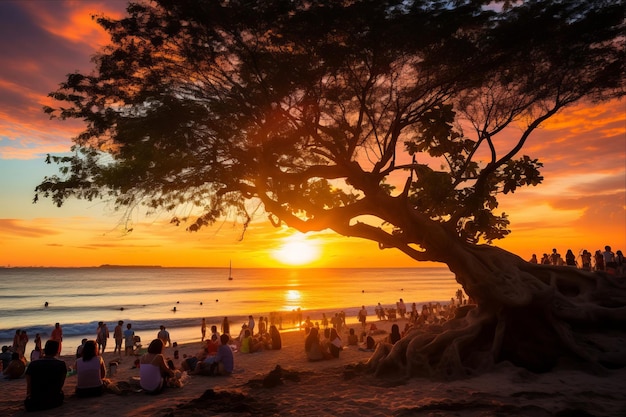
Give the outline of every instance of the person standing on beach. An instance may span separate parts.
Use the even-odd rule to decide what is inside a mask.
[[[166,329],[164,325],[160,325],[160,331],[158,332],[157,337],[159,339],[163,342],[163,347],[171,346],[171,341],[169,332]]]
[[[204,318],[202,318],[201,325],[201,334],[202,336],[201,341],[205,341],[204,340],[206,336],[206,328],[207,330],[206,319]]]
[[[54,341],[58,342],[58,350],[57,354],[61,353],[62,346],[63,334],[62,329],[59,323],[57,322],[52,332],[51,331],[51,335],[50,339]]]
[[[19,352],[19,345],[20,341],[21,329],[17,329],[14,335],[12,345],[12,352]]]
[[[552,265],[559,265],[559,260],[561,259],[561,255],[558,253],[556,248],[554,248],[552,249],[552,253],[550,256],[550,260]]]
[[[364,306],[363,304],[362,307],[358,314],[358,317],[359,321],[362,325],[363,329],[365,329],[366,325],[367,311]]]
[[[41,359],[30,363],[26,370],[26,397],[24,404],[27,411],[37,411],[55,408],[63,404],[64,398],[63,387],[67,373],[67,368],[65,362],[55,358],[60,349],[60,343],[55,340],[50,340],[45,343],[44,355]]]
[[[107,344],[107,340],[110,336],[109,331],[107,325],[103,322],[99,322],[99,325],[97,330],[96,341],[97,344],[101,354],[104,354],[105,349]]]
[[[125,356],[132,355],[134,352],[134,337],[135,333],[132,329],[132,327],[131,323],[127,323],[127,328],[123,333],[125,341]]]
[[[35,349],[39,348],[37,349],[40,351],[42,351],[42,343],[41,338],[39,333],[36,333],[34,341],[35,345]]]
[[[584,270],[591,271],[591,261],[592,257],[591,252],[590,252],[585,249],[582,252],[581,256],[582,268]]]
[[[20,358],[24,358],[25,356],[26,349],[29,339],[26,331],[25,330],[21,330],[19,338],[19,350]]]
[[[123,326],[123,321],[119,320],[117,325],[114,329],[114,331],[115,347],[113,353],[117,351],[120,356],[121,352],[122,342],[124,338],[122,324]]]
[[[263,316],[261,316],[259,317],[258,326],[258,333],[260,336],[264,336],[267,331],[267,327],[266,320],[264,320]]]
[[[399,313],[401,318],[405,318],[406,312],[406,306],[402,298],[400,298],[398,302],[398,307]]]
[[[249,315],[248,320],[248,329],[250,332],[250,336],[252,336],[254,335],[255,321],[252,315]]]
[[[594,257],[595,261],[595,271],[604,271],[605,267],[604,266],[604,258],[602,253],[598,248],[595,253]]]
[[[617,264],[615,258],[615,256],[611,249],[609,245],[605,246],[605,250],[602,254],[604,262],[605,270],[610,273],[615,274],[617,268]]]
[[[230,325],[227,317],[224,317],[223,321],[221,325],[221,333],[230,335]]]

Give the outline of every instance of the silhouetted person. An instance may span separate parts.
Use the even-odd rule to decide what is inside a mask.
[[[64,400],[64,394],[62,389],[66,378],[67,370],[65,362],[57,359],[55,357],[59,350],[59,342],[50,340],[45,343],[44,355],[41,359],[31,362],[26,371],[26,397],[24,404],[27,411],[33,411],[44,410],[54,408],[62,405]]]

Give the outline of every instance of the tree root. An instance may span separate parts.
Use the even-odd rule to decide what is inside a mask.
[[[626,367],[626,279],[572,268],[530,264],[505,251],[481,248],[462,261],[463,275],[457,274],[457,281],[463,285],[468,295],[478,302],[478,306],[462,317],[458,317],[438,326],[416,328],[394,345],[380,343],[367,364],[376,375],[399,372],[407,377],[424,376],[432,378],[455,379],[486,372],[499,362],[507,361],[535,372],[545,372],[566,361],[583,369],[597,370]]]

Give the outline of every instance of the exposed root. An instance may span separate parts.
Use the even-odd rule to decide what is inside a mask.
[[[467,293],[480,305],[465,316],[451,320],[443,325],[415,329],[394,345],[380,344],[368,363],[369,368],[379,375],[398,371],[407,377],[422,376],[441,378],[458,378],[487,371],[497,362],[507,361],[535,372],[544,372],[551,369],[564,359],[585,369],[617,368],[626,366],[626,279],[584,271],[575,268],[529,264],[512,254],[492,247],[472,247],[462,256],[457,253],[457,262],[448,263]]]

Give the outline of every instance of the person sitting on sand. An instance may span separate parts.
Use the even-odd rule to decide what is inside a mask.
[[[373,336],[376,335],[384,334],[386,333],[385,330],[381,329],[378,328],[375,323],[371,323],[369,329],[368,334]]]
[[[220,335],[218,331],[217,332],[217,327],[216,325],[212,325],[211,328],[211,334],[209,338],[210,339],[212,339],[214,335],[219,343],[220,337]]]
[[[189,374],[193,374],[200,373],[200,366],[203,362],[208,356],[207,348],[205,347],[196,354],[197,355],[187,357],[186,355],[183,356],[183,360],[180,367],[181,371],[185,371]]]
[[[88,340],[87,338],[83,338],[81,341],[81,345],[78,346],[76,350],[76,355],[75,353],[76,358],[81,358],[83,353],[83,351],[85,344]]]
[[[140,360],[140,386],[147,392],[153,394],[159,393],[165,386],[170,378],[175,376],[174,372],[169,368],[163,355],[164,345],[162,341],[157,338],[150,343],[147,353],[142,356]]]
[[[220,344],[219,340],[216,335],[212,335],[210,340],[207,340],[205,349],[194,357],[185,359],[182,365],[187,365],[185,366],[181,366],[181,370],[185,370],[190,369],[190,374],[206,375],[210,375],[211,370],[211,366],[214,362],[218,352]]]
[[[206,349],[207,355],[211,356],[215,356],[217,353],[220,344],[219,339],[217,335],[212,335],[208,341],[207,339],[206,345]]]
[[[220,337],[221,344],[218,349],[218,352],[211,367],[210,373],[211,375],[226,376],[230,376],[234,369],[234,356],[232,350],[228,344],[230,337],[226,334],[222,334]]]
[[[318,331],[320,342],[321,345],[324,350],[328,351],[328,346],[330,343],[330,328],[327,328],[320,332],[319,328]]]
[[[257,341],[256,339],[252,337],[250,329],[245,329],[243,336],[241,340],[240,351],[242,353],[252,353],[260,351],[263,349],[262,343]]]
[[[350,346],[354,346],[358,345],[358,338],[356,334],[355,335],[355,330],[352,328],[349,329],[349,334],[347,342],[349,343],[346,343]]]
[[[270,344],[269,349],[274,350],[280,350],[282,347],[282,342],[280,334],[276,326],[274,325],[270,325],[269,330],[269,334]]]
[[[366,340],[365,345],[364,347],[359,347],[359,351],[372,352],[375,350],[376,343],[373,337],[371,336],[367,336]]]
[[[335,358],[339,358],[339,354],[342,349],[343,351],[343,346],[342,341],[337,332],[336,328],[331,328],[330,331],[330,338],[329,336],[330,343],[328,344],[328,348],[331,355]]]
[[[309,361],[317,361],[329,358],[331,354],[325,352],[320,342],[317,328],[311,328],[307,337],[305,340],[305,352]]]
[[[8,365],[3,371],[3,374],[6,379],[16,379],[21,378],[24,374],[26,367],[25,361],[18,352],[13,352],[11,360]]]
[[[5,345],[1,347],[0,360],[2,363],[3,369],[6,369],[12,359],[12,352],[7,345]]]
[[[235,340],[240,346],[241,342],[245,336],[245,332],[248,328],[248,325],[244,323],[243,325],[242,323],[241,329],[238,335],[235,339]]]
[[[106,369],[105,364],[102,358],[99,354],[99,348],[94,340],[89,340],[85,342],[82,352],[82,356],[76,360],[75,368],[77,372],[77,383],[75,392],[78,397],[88,397],[101,396],[104,389],[104,384],[103,380],[106,375]]]
[[[51,409],[62,405],[64,400],[64,394],[62,389],[67,375],[67,368],[64,361],[56,359],[55,357],[59,349],[59,341],[50,340],[45,343],[43,358],[31,363],[26,370],[26,397],[24,404],[27,411],[35,411]]]
[[[35,348],[31,352],[30,356],[30,360],[31,362],[37,360],[41,358],[41,350],[40,346],[35,346]]]
[[[397,324],[393,324],[391,328],[391,331],[387,339],[388,343],[394,344],[401,339],[401,335],[399,330],[399,326]]]

